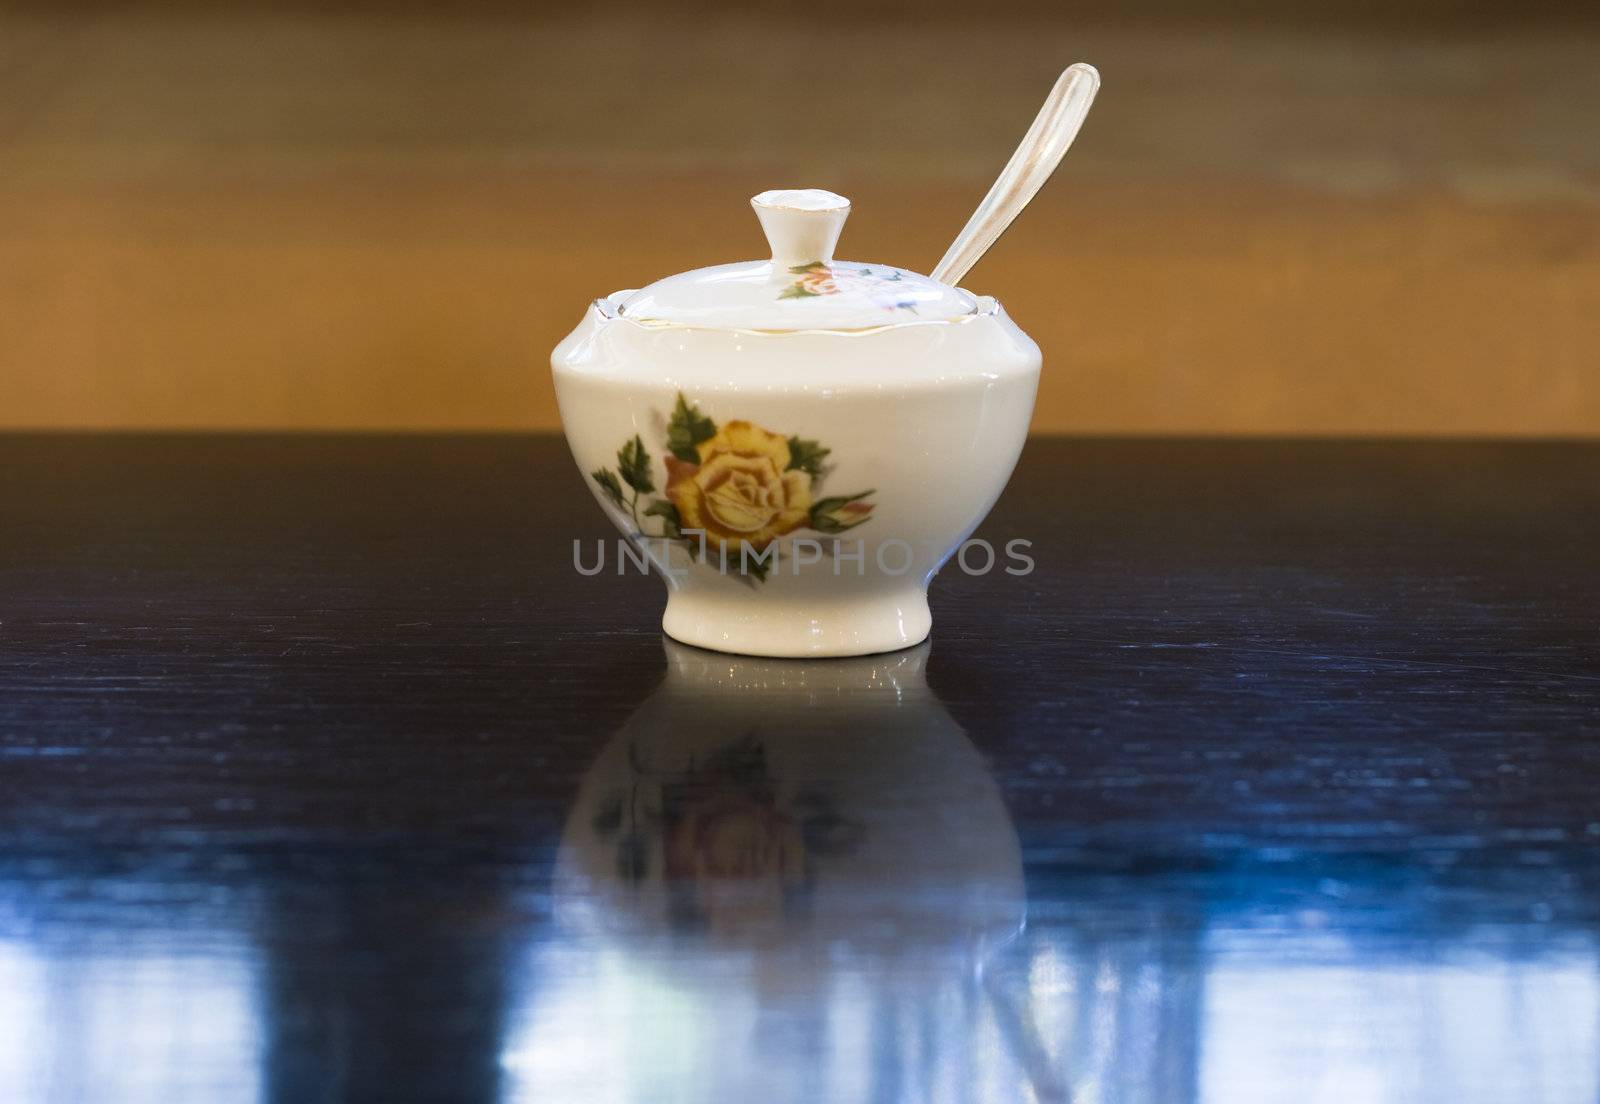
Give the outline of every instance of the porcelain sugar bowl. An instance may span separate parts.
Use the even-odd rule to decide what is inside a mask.
[[[678,641],[727,652],[788,657],[870,654],[915,645],[930,633],[927,583],[977,526],[1002,491],[1026,438],[1040,366],[1040,351],[993,300],[892,265],[836,260],[833,252],[850,208],[846,199],[824,190],[762,192],[752,202],[770,248],[770,258],[698,269],[599,299],[552,355],[556,395],[570,448],[602,506],[628,539],[626,554],[653,565],[669,587],[663,629]]]

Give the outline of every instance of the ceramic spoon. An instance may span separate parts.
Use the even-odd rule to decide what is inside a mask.
[[[977,209],[930,275],[937,281],[956,286],[1010,225],[1052,174],[1080,130],[1101,82],[1096,68],[1083,62],[1070,65],[1061,75],[1024,138]]]

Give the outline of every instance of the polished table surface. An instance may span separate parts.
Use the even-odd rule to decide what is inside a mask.
[[[745,661],[664,642],[656,580],[575,572],[571,543],[610,536],[560,441],[533,437],[151,437],[0,436],[0,1101],[608,1101],[1213,1101],[1596,1101],[1600,1070],[1600,445],[1476,443],[1098,441],[1035,439],[981,537],[1032,541],[1033,574],[939,575],[929,645],[854,661]]]

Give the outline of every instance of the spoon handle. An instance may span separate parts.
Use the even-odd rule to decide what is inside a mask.
[[[1101,83],[1095,67],[1077,62],[1063,72],[1017,149],[977,209],[932,272],[932,279],[955,286],[998,239],[1048,179],[1076,138]]]

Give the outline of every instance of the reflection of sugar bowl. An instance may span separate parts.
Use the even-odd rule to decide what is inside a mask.
[[[989,511],[1017,462],[1030,418],[1040,364],[1039,350],[994,301],[894,266],[833,260],[833,250],[850,205],[832,192],[765,192],[753,201],[771,246],[771,258],[698,269],[598,300],[552,357],[556,391],[568,443],[606,512],[631,539],[642,543],[670,588],[663,629],[679,641],[724,651],[777,656],[859,655],[906,647],[929,632],[927,581]]]
[[[667,678],[604,748],[581,784],[559,845],[553,885],[554,930],[531,965],[540,982],[512,1028],[519,1098],[779,1102],[887,1098],[862,1087],[860,1078],[904,1059],[865,1047],[868,1033],[957,1056],[967,1052],[977,972],[1023,925],[1022,869],[1017,836],[977,751],[922,681],[927,646],[869,659],[800,661],[734,659],[669,643]],[[906,1082],[934,1069],[922,1061]]]
[[[792,949],[805,944],[868,947],[871,955],[949,945],[978,954],[1015,934],[1021,919],[1021,866],[1016,836],[992,778],[964,734],[922,681],[926,647],[882,657],[831,663],[737,660],[669,643],[669,674],[663,685],[625,724],[587,774],[564,833],[557,870],[557,894],[571,921],[637,941],[694,939],[709,949]]]

